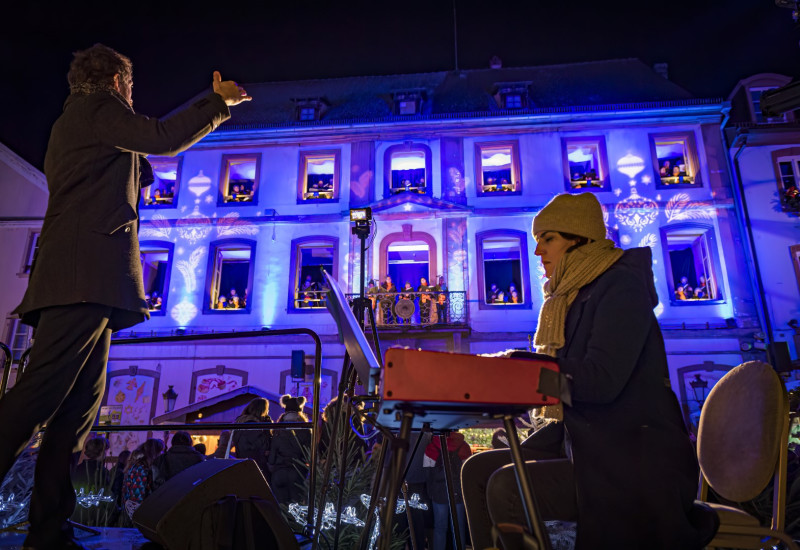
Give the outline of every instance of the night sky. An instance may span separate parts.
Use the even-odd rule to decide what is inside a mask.
[[[212,70],[220,70],[224,79],[236,79],[239,83],[448,70],[454,68],[453,0],[285,2],[219,2],[213,11],[200,2],[100,2],[60,2],[58,6],[31,0],[3,8],[4,26],[0,41],[1,96],[0,141],[41,170],[49,131],[67,94],[66,75],[72,52],[100,41],[131,57],[134,65],[134,108],[149,116],[161,116],[210,85]],[[800,35],[789,10],[776,7],[772,0],[676,0],[671,2],[559,0],[530,0],[526,2],[456,0],[458,27],[458,64],[461,69],[486,68],[491,55],[498,55],[506,66],[526,66],[636,57],[649,64],[668,62],[670,79],[699,97],[726,97],[739,79],[764,71],[800,77]]]

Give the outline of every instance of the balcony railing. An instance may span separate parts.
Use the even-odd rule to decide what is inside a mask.
[[[468,313],[466,291],[430,291],[426,292],[408,291],[400,291],[395,293],[371,293],[367,295],[372,302],[375,315],[375,320],[378,327],[397,328],[415,326],[462,326],[468,324]],[[357,298],[358,294],[347,294],[348,301]]]

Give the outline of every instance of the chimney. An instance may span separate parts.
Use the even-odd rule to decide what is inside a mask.
[[[653,65],[653,70],[665,79],[669,80],[668,71],[668,63],[657,63]]]
[[[489,62],[489,65],[491,69],[498,69],[502,68],[502,61],[497,55],[493,55]]]

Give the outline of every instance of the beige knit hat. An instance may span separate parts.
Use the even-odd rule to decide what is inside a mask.
[[[533,221],[532,232],[534,236],[542,231],[556,231],[586,237],[595,241],[606,239],[606,228],[600,203],[593,193],[581,193],[579,194],[561,194],[554,197],[538,214]]]

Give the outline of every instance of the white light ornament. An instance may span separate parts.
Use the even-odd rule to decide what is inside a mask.
[[[643,158],[628,153],[617,161],[617,170],[632,179],[642,171],[645,167]]]
[[[24,503],[15,501],[15,494],[11,493],[6,499],[0,494],[0,512],[12,512],[17,510],[23,507]]]
[[[211,188],[212,180],[208,177],[204,175],[201,169],[198,174],[187,182],[187,185],[190,191],[198,197],[209,190]]]
[[[76,498],[77,504],[84,508],[96,507],[103,503],[109,503],[114,502],[114,497],[104,495],[104,489],[101,488],[98,493],[90,492],[87,494],[84,493],[84,488],[82,488],[78,491],[76,491]]]
[[[330,502],[325,505],[322,516],[321,530],[329,530],[335,528],[336,518],[337,515],[333,503]],[[298,523],[303,524],[307,523],[308,506],[302,506],[297,503],[290,503],[288,507],[288,511]],[[362,527],[366,524],[356,516],[354,507],[350,506],[344,508],[341,517],[340,523],[354,525],[358,527]],[[315,509],[314,522],[316,525],[317,514],[318,510]]]
[[[659,211],[658,204],[650,198],[640,196],[637,191],[635,185],[631,184],[631,193],[629,197],[616,204],[615,211],[615,215],[619,224],[623,225],[632,229],[637,232],[641,232],[646,227],[651,224],[656,220]]]
[[[199,212],[199,206],[195,205],[192,213],[185,217],[178,220],[176,224],[178,232],[181,238],[185,239],[191,246],[208,236],[212,228],[210,219]]]

